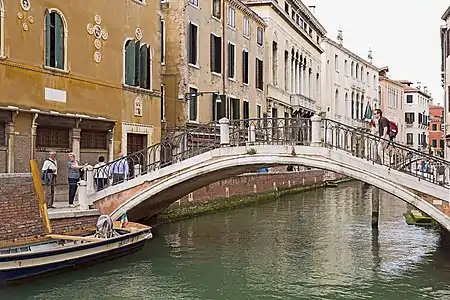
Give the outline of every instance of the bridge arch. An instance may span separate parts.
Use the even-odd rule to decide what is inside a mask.
[[[302,147],[294,147],[280,146],[275,150],[273,145],[267,152],[263,146],[255,146],[256,154],[252,155],[246,154],[248,149],[244,146],[231,148],[226,155],[224,149],[216,149],[204,156],[209,158],[188,167],[181,169],[125,201],[110,214],[113,219],[118,219],[123,212],[128,212],[131,218],[138,219],[147,216],[153,216],[164,210],[171,204],[183,196],[211,183],[257,169],[264,166],[285,165],[301,165],[336,172],[367,183],[394,195],[429,215],[445,228],[450,231],[450,219],[435,207],[392,179],[385,176],[381,176],[376,173],[365,168],[359,168],[343,161],[329,159],[326,155],[295,155],[301,152]],[[394,177],[399,175],[393,173]]]

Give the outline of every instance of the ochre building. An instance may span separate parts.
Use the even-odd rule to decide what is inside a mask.
[[[74,152],[81,163],[95,164],[101,154],[107,159],[111,160],[120,152],[128,153],[140,150],[160,140],[161,128],[161,41],[160,2],[152,0],[116,0],[113,4],[106,0],[87,1],[73,0],[46,0],[34,1],[0,0],[0,172],[29,172],[29,160],[36,157],[40,164],[50,149],[57,151],[59,165],[58,182],[67,183],[67,152]]]

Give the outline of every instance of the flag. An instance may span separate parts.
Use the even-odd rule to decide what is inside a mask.
[[[364,116],[364,120],[368,122],[372,121],[372,110],[370,104],[371,103],[367,103],[367,104]]]

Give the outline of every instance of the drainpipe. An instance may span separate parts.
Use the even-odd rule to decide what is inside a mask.
[[[226,68],[226,59],[227,55],[226,50],[227,50],[226,35],[226,26],[227,28],[226,19],[227,13],[225,0],[222,0],[222,72],[223,70],[222,79],[222,89],[224,97],[223,101],[225,101],[225,112],[226,112],[225,116],[229,119],[229,109],[228,98],[226,95],[226,81],[227,77]]]

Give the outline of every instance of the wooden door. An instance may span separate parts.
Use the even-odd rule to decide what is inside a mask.
[[[134,165],[138,164],[141,165],[141,168],[144,169],[145,163],[145,158],[147,155],[145,151],[141,151],[147,148],[147,135],[141,134],[127,133],[127,156],[129,157],[128,161],[129,165],[130,175],[134,176]],[[130,155],[134,153],[137,155]],[[140,151],[141,153],[135,153]]]

